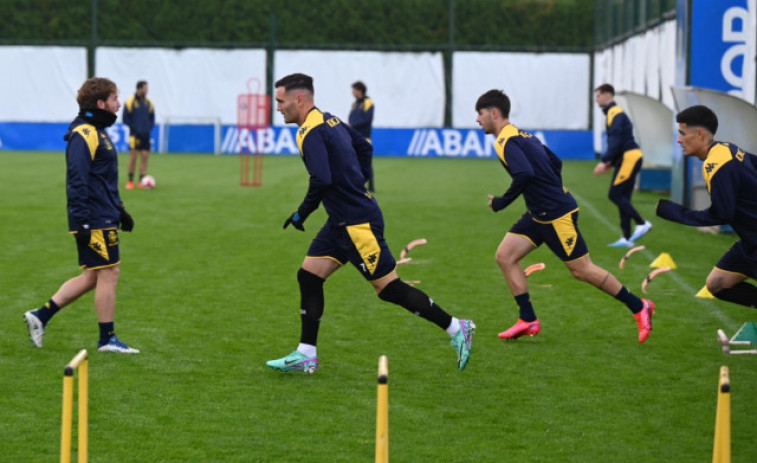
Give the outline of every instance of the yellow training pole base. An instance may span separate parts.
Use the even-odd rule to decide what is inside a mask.
[[[720,377],[719,381],[716,418],[716,422],[712,463],[731,463],[731,406],[729,368],[723,365],[720,370]]]
[[[74,371],[79,370],[78,409],[78,438],[77,459],[78,463],[86,463],[88,459],[88,352],[83,348],[64,368],[63,389],[62,423],[61,428],[61,450],[60,459],[61,463],[71,463],[71,453],[73,418],[74,382]]]
[[[388,463],[389,459],[389,455],[388,446],[389,442],[388,429],[388,358],[383,354],[379,359],[378,374],[377,401],[376,441],[375,460],[376,463]]]

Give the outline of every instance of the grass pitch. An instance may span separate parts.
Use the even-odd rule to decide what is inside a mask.
[[[59,455],[62,367],[82,348],[90,349],[90,462],[352,462],[373,460],[377,359],[386,353],[390,372],[390,454],[392,462],[691,462],[711,459],[719,366],[731,368],[733,462],[754,462],[757,446],[752,429],[757,410],[757,357],[721,355],[715,333],[721,327],[730,335],[745,321],[757,319],[755,310],[694,297],[710,268],[736,238],[710,235],[654,218],[655,193],[636,193],[634,202],[655,227],[640,243],[648,246],[619,271],[618,260],[627,251],[605,247],[619,236],[615,207],[606,199],[609,177],[593,178],[591,162],[566,162],[563,178],[582,206],[579,224],[596,263],[612,271],[637,295],[650,263],[660,252],[670,252],[679,269],[657,277],[648,288],[658,307],[650,340],[639,346],[631,313],[611,297],[574,279],[546,247],[533,252],[524,263],[546,262],[547,269],[530,277],[532,300],[543,325],[540,336],[503,343],[496,335],[516,321],[516,306],[494,261],[494,251],[505,232],[524,210],[522,199],[496,215],[485,207],[487,193],[502,194],[510,180],[496,160],[375,159],[377,196],[386,217],[386,237],[396,256],[411,239],[426,238],[429,244],[412,250],[413,262],[398,268],[402,278],[414,281],[448,312],[477,322],[473,356],[466,370],[459,373],[448,336],[436,327],[382,300],[351,266],[339,271],[325,284],[326,306],[319,343],[320,370],[313,376],[269,371],[264,361],[290,353],[299,339],[299,299],[296,273],[312,237],[325,219],[322,208],[306,221],[306,233],[280,227],[306,192],[307,175],[298,157],[267,157],[263,188],[240,188],[237,157],[152,155],[150,171],[158,180],[155,191],[122,191],[122,196],[137,225],[133,233],[121,233],[122,264],[116,325],[120,337],[143,352],[135,356],[96,353],[97,328],[91,293],[59,313],[48,327],[42,350],[31,346],[22,318],[23,312],[46,301],[66,279],[78,274],[74,241],[66,232],[64,157],[60,154],[1,152],[0,157],[0,408],[2,462],[54,461]],[[121,176],[124,180],[126,156],[121,156]]]

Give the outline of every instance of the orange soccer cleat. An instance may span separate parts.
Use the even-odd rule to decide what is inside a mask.
[[[516,323],[506,331],[499,333],[498,337],[502,339],[516,339],[524,335],[533,336],[540,332],[540,322],[538,319],[531,322],[527,322],[519,318]]]
[[[127,190],[131,190],[134,189],[135,185],[134,181],[133,180],[129,180],[131,181],[128,181],[125,187]]]
[[[639,333],[638,337],[639,343],[644,343],[649,336],[652,330],[652,315],[654,314],[655,306],[652,300],[642,299],[643,307],[641,311],[633,315],[637,323]]]

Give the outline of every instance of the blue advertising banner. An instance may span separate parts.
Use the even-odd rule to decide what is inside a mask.
[[[689,85],[721,91],[742,97],[745,84],[744,74],[745,56],[747,52],[748,19],[749,15],[747,0],[698,0],[691,3],[691,41],[690,76]]]
[[[65,151],[66,143],[63,138],[69,127],[69,123],[23,122],[0,122],[0,150],[16,150]],[[119,123],[107,129],[111,139],[119,152],[129,152],[128,136],[129,132],[127,127]],[[154,150],[157,145],[158,128],[156,128],[151,135],[151,145]]]
[[[158,127],[152,132],[151,143],[153,151],[162,146],[169,153],[213,153],[217,146],[222,154],[255,153],[297,155],[296,126],[272,127],[257,129],[241,128],[235,125],[223,125],[219,133],[213,125],[172,125],[161,132]],[[441,157],[470,158],[496,158],[493,146],[494,136],[487,136],[479,129],[430,128],[408,129],[376,128],[373,133],[374,153],[378,156]],[[61,151],[65,150],[64,136],[68,123],[0,123],[0,150],[38,150]],[[595,159],[591,130],[537,130],[530,132],[545,143],[563,159]],[[128,152],[128,128],[119,123],[107,130],[119,152]],[[163,132],[166,142],[161,145],[159,137]]]
[[[376,128],[372,134],[375,156],[445,157],[490,158],[496,157],[493,146],[494,137],[486,135],[479,129],[432,128],[404,129]],[[274,154],[298,154],[294,126],[279,127],[251,130],[234,126],[224,126],[221,148],[222,153],[237,153],[242,152]],[[564,159],[595,159],[591,131],[585,130],[537,130],[532,133]]]

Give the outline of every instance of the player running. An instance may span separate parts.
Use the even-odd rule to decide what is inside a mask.
[[[562,260],[576,279],[587,282],[624,303],[632,313],[637,323],[639,342],[644,343],[652,330],[652,316],[655,306],[651,300],[641,299],[630,292],[612,274],[593,263],[589,256],[588,249],[578,228],[578,207],[576,201],[562,184],[560,159],[536,138],[512,125],[509,120],[510,100],[501,90],[490,90],[479,97],[475,107],[478,114],[477,121],[486,133],[496,135],[495,149],[504,168],[512,177],[512,184],[502,197],[489,196],[488,206],[495,212],[504,209],[522,194],[526,202],[527,210],[505,235],[496,252],[496,258],[519,308],[519,319],[511,328],[498,334],[502,339],[515,339],[524,335],[535,335],[540,332],[541,326],[531,303],[525,274],[519,263],[529,253],[544,243]]]
[[[318,368],[317,339],[320,321],[324,310],[324,296],[323,287],[325,280],[347,262],[352,263],[373,286],[381,299],[399,305],[446,330],[457,353],[459,370],[465,369],[470,355],[475,325],[472,320],[458,319],[448,314],[423,292],[403,282],[397,275],[395,260],[383,237],[384,222],[382,213],[375,198],[365,188],[372,157],[372,146],[353,129],[336,117],[317,109],[314,102],[313,77],[298,73],[286,76],[275,83],[277,109],[283,116],[286,123],[295,123],[300,127],[297,133],[297,142],[303,161],[310,176],[308,191],[301,205],[284,223],[284,229],[290,225],[303,232],[305,219],[322,203],[329,217],[312,242],[297,276],[301,294],[301,335],[298,347],[285,357],[267,362],[268,366],[276,370],[314,372]]]
[[[750,307],[757,307],[757,287],[746,282],[747,278],[757,279],[757,197],[757,171],[755,164],[757,159],[734,144],[714,141],[714,136],[718,127],[718,117],[709,107],[698,105],[683,110],[675,116],[679,126],[678,142],[686,156],[694,156],[703,161],[703,176],[712,203],[707,210],[695,211],[667,200],[659,200],[656,211],[657,215],[665,219],[693,226],[706,226],[730,224],[740,239],[721,257],[706,279],[707,289],[718,299]]]
[[[633,132],[633,124],[622,108],[615,103],[614,99],[615,91],[612,85],[605,83],[595,89],[595,100],[606,116],[607,138],[607,149],[594,169],[594,175],[600,175],[615,167],[608,197],[618,208],[620,216],[620,223],[622,235],[618,240],[609,245],[613,247],[634,247],[634,241],[639,239],[652,229],[651,222],[644,220],[637,210],[633,207],[631,200],[637,177],[642,167],[642,152],[634,139]],[[632,234],[631,225],[632,218],[637,223]]]

